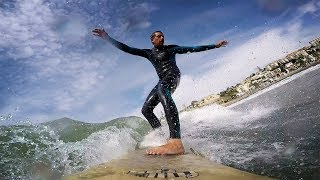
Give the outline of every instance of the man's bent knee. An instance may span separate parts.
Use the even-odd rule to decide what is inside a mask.
[[[145,106],[141,109],[141,113],[146,117],[148,117],[151,113],[152,115],[152,110],[149,108]]]

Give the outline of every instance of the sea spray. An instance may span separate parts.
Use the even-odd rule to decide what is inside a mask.
[[[240,161],[244,161],[252,159],[247,150],[237,153],[235,148],[239,148],[240,145],[242,149],[247,149],[254,146],[244,131],[251,131],[264,125],[256,122],[258,120],[264,117],[268,117],[277,108],[262,108],[256,107],[247,111],[240,111],[217,105],[211,105],[191,111],[187,111],[180,113],[180,120],[182,140],[186,150],[191,148],[196,150],[207,157],[209,159],[221,163],[228,159],[236,160],[236,158],[244,158]],[[145,136],[140,144],[140,147],[157,146],[164,144],[169,137],[169,128],[164,118],[161,123],[162,127],[153,131],[152,131]]]
[[[142,141],[139,145],[139,149],[140,148],[154,147],[164,145],[167,141],[168,137],[169,139],[169,134],[167,129],[164,129],[168,127],[166,126],[165,125],[161,127],[154,130],[150,132],[145,136],[144,137]]]
[[[137,117],[129,117],[125,118],[119,118],[115,120],[104,123],[95,124],[89,123],[85,123],[65,118],[58,120],[42,124],[25,126],[0,126],[0,179],[58,179],[62,176],[68,174],[81,171],[87,168],[119,157],[129,151],[134,150],[135,146],[150,129],[146,121]]]

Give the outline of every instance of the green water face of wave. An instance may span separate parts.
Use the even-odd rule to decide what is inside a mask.
[[[93,133],[96,132],[100,131],[107,128],[107,127],[114,126],[118,128],[128,128],[132,129],[139,134],[142,135],[146,134],[150,129],[150,125],[144,120],[138,117],[133,116],[131,117],[118,118],[104,123],[86,123],[78,121],[73,120],[68,118],[64,118],[49,122],[50,123],[44,123],[44,125],[49,126],[55,133],[59,135],[60,139],[64,141],[65,142],[74,142],[79,141],[86,138]]]
[[[39,176],[43,176],[42,172],[48,172],[45,176],[49,175],[52,178],[56,178],[64,174],[82,170],[88,166],[86,162],[88,158],[84,151],[90,151],[90,147],[82,147],[88,145],[89,141],[94,141],[89,137],[98,133],[95,138],[100,137],[99,133],[109,133],[108,134],[125,132],[124,135],[129,136],[130,142],[140,142],[145,134],[150,131],[150,127],[146,120],[136,117],[127,117],[125,118],[120,118],[104,123],[85,123],[65,118],[34,126],[6,126],[0,127],[0,179],[22,179]],[[112,143],[112,137],[108,137],[104,143]]]

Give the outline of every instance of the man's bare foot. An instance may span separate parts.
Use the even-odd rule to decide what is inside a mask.
[[[180,154],[184,154],[184,148],[181,139],[169,139],[167,143],[167,144],[158,147],[152,148],[147,150],[146,153],[150,155],[171,155]]]

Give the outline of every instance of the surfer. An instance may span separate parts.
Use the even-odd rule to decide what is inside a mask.
[[[169,128],[170,134],[170,138],[166,144],[161,146],[152,148],[147,150],[147,154],[153,155],[172,154],[183,154],[185,151],[181,139],[180,126],[178,112],[174,101],[172,98],[172,94],[179,84],[181,74],[179,69],[176,64],[175,55],[180,54],[203,51],[226,46],[228,42],[224,40],[220,41],[216,44],[200,46],[192,46],[164,45],[164,34],[160,31],[153,32],[150,37],[152,43],[154,47],[151,49],[140,49],[129,46],[110,37],[104,29],[93,29],[93,35],[100,37],[105,40],[106,40],[119,49],[127,53],[143,57],[150,61],[156,70],[159,80],[156,86],[152,90],[148,96],[144,104],[141,112],[146,118],[154,130],[162,125],[153,112],[154,109],[160,102],[164,109],[166,118]]]

